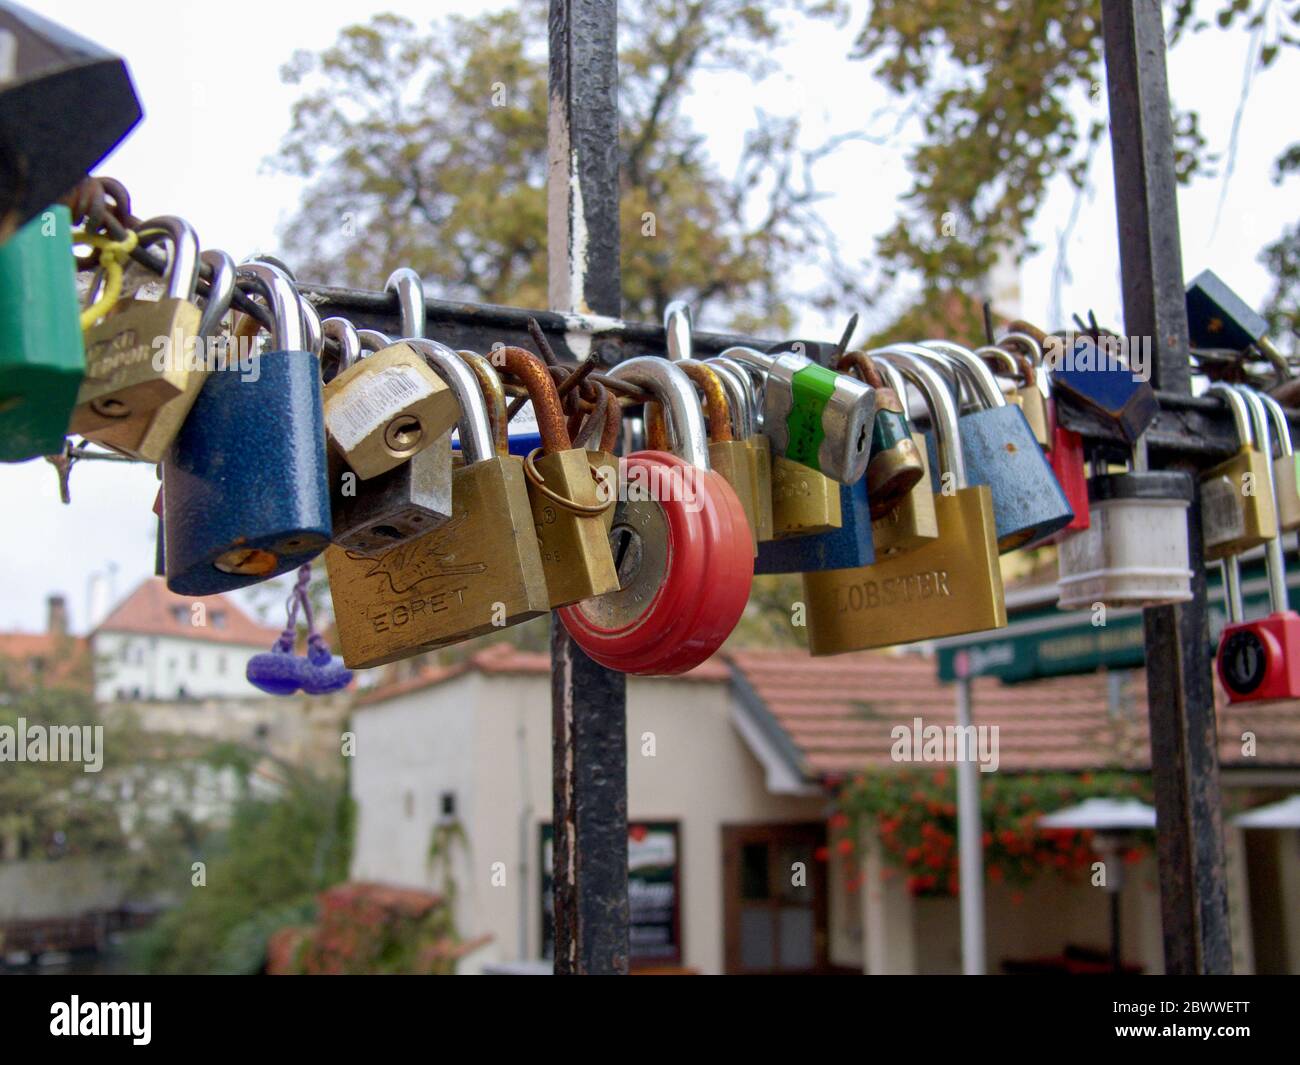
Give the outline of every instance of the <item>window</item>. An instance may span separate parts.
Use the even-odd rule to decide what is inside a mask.
[[[223,610],[214,610],[209,613],[209,619],[214,628],[225,628],[226,624],[226,612]]]
[[[189,657],[189,668],[192,672],[198,670],[199,666],[199,657],[197,651],[191,651]]]
[[[226,672],[226,656],[222,654],[218,656],[216,666],[216,672],[220,675],[224,675]]]
[[[182,605],[178,605],[171,608],[171,613],[173,617],[179,624],[184,625],[188,624],[190,619],[190,614],[188,609]]]

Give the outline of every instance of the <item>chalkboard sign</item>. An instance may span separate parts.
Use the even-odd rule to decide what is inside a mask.
[[[680,907],[680,822],[632,822],[628,830],[628,876],[630,961],[633,966],[672,965],[682,962]],[[541,896],[543,956],[549,959],[554,957],[553,892],[553,830],[549,823],[541,827]]]

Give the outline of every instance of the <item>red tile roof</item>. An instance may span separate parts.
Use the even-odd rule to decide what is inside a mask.
[[[177,595],[168,590],[162,578],[154,577],[143,582],[102,621],[92,635],[107,632],[121,632],[192,639],[268,649],[277,638],[281,630],[258,624],[230,599],[223,595],[188,597]],[[192,605],[200,602],[206,606],[206,625],[192,625]]]
[[[752,688],[768,713],[797,749],[807,772],[816,779],[836,779],[870,767],[891,767],[892,729],[921,717],[924,725],[954,723],[954,686],[937,681],[935,659],[917,654],[866,652],[814,659],[801,650],[734,650],[715,657],[679,680],[718,682],[729,680],[728,660]],[[974,680],[972,715],[975,725],[998,725],[1000,769],[1011,771],[1078,771],[1108,768],[1143,769],[1149,766],[1145,673],[1141,670],[1123,673],[1117,706],[1111,710],[1107,676],[1100,673],[1007,685],[989,677]],[[1241,768],[1300,767],[1300,701],[1227,705],[1219,692],[1220,759],[1224,766]],[[360,697],[357,705],[370,705],[433,686],[466,672],[545,675],[550,669],[549,655],[493,644],[456,665],[429,667],[415,676],[371,690]],[[1242,757],[1242,736],[1248,730],[1256,735],[1256,757]]]
[[[0,673],[8,684],[14,687],[25,687],[38,681],[47,686],[69,686],[88,690],[90,686],[89,661],[86,638],[50,633],[12,633],[0,633]]]

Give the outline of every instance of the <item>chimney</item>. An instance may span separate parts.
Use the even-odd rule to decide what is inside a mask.
[[[47,631],[50,635],[60,638],[66,637],[68,633],[68,615],[65,597],[61,595],[49,595],[47,599]]]

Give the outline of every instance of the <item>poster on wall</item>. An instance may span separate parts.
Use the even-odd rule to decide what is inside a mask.
[[[682,960],[680,925],[680,822],[639,821],[628,824],[628,871],[630,963],[639,967],[680,964]],[[542,937],[544,958],[554,957],[553,914],[553,830],[549,823],[540,825]]]

